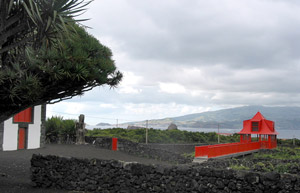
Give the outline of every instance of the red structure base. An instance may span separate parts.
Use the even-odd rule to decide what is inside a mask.
[[[218,144],[217,145],[197,146],[195,148],[195,157],[204,157],[211,158],[223,156],[233,154],[250,151],[262,149],[272,149],[277,147],[276,143],[270,144],[266,141],[258,141],[260,142],[238,143]]]

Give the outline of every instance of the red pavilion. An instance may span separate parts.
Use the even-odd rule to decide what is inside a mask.
[[[276,148],[277,146],[277,138],[278,132],[275,131],[275,125],[273,121],[267,120],[264,117],[259,111],[253,118],[249,120],[245,120],[243,123],[243,129],[237,134],[240,134],[240,142],[243,143],[248,143],[252,141],[251,135],[256,135],[259,142],[265,142],[262,145],[264,149],[269,149]]]
[[[249,153],[256,151],[260,149],[272,149],[277,147],[277,138],[278,132],[275,131],[275,126],[274,122],[266,119],[264,117],[259,111],[253,118],[249,120],[245,120],[243,123],[243,129],[237,134],[240,134],[240,142],[234,143],[221,144],[202,146],[195,146],[195,158],[200,157],[209,158],[225,156],[230,156]]]

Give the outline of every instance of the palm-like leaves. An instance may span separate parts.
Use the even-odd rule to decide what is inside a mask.
[[[74,17],[81,14],[85,8],[91,1],[77,0],[0,0],[0,123],[4,120],[27,107],[48,102],[54,102],[67,99],[82,93],[95,87],[106,84],[112,86],[116,86],[122,78],[122,74],[116,70],[114,62],[111,58],[112,54],[110,50],[101,44],[94,38],[88,35],[84,30],[75,23],[83,20],[75,20]]]
[[[79,21],[73,18],[82,13],[91,1],[77,0],[0,0],[0,123],[12,115],[30,106],[50,102],[55,102],[73,97],[93,88],[93,87],[106,84],[112,87],[117,85],[122,78],[122,74],[117,70],[112,59],[112,53],[108,48],[102,45],[75,23]]]
[[[66,32],[68,28],[66,26],[74,22],[74,16],[81,14],[85,9],[85,7],[92,1],[76,0],[1,0],[0,3],[0,54],[1,54],[29,43],[37,47],[44,43],[49,46],[55,44],[61,34]]]

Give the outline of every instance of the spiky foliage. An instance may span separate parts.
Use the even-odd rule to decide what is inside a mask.
[[[71,23],[73,23],[73,17],[84,11],[84,7],[92,1],[84,2],[84,0],[0,0],[0,52],[2,60],[1,63],[5,59],[16,60],[17,54],[24,54],[23,50],[24,46],[34,46],[34,48],[38,48],[43,44],[50,46],[57,43],[58,37],[67,31],[67,26]]]
[[[52,117],[47,119],[45,123],[45,127],[46,131],[45,130],[46,137],[46,141],[50,143],[55,143],[61,141],[59,142],[66,143],[71,142],[75,142],[76,138],[76,130],[75,126],[76,120],[68,119],[64,120],[63,117],[57,116]]]
[[[122,78],[122,74],[116,70],[110,49],[100,44],[99,41],[87,33],[83,28],[78,26],[72,16],[81,13],[89,2],[74,0],[2,0],[0,3],[0,110],[0,122],[6,119],[16,113],[30,106],[45,103],[55,102],[67,99],[82,93],[95,87],[106,84],[112,87],[116,86]]]

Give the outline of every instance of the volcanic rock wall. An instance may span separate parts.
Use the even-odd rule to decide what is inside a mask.
[[[118,139],[118,150],[121,151],[125,152],[129,154],[148,158],[156,159],[158,160],[181,164],[187,163],[191,163],[193,159],[193,158],[189,157],[185,157],[181,154],[177,152],[171,151],[166,149],[156,148],[150,145],[137,143],[128,140],[122,139]],[[101,148],[110,149],[112,148],[112,138],[102,137],[86,137],[85,139],[87,143],[89,143]]]
[[[181,154],[187,153],[191,153],[195,152],[195,146],[199,146],[208,145],[207,143],[187,144],[161,144],[151,143],[146,145],[152,148],[159,149],[163,149],[168,151],[175,152]]]
[[[38,187],[47,187],[70,190],[98,192],[121,192],[125,193],[146,192],[164,192],[168,193],[181,192],[190,192],[221,193],[230,192],[239,193],[254,192],[259,193],[296,192],[300,192],[300,180],[299,176],[285,174],[281,175],[277,173],[262,173],[209,168],[198,165],[165,166],[145,165],[134,163],[128,163],[114,160],[84,159],[68,158],[53,156],[49,156],[33,155],[31,160],[32,184]]]

